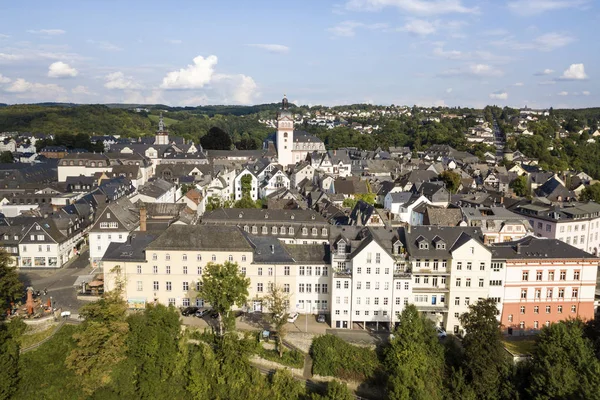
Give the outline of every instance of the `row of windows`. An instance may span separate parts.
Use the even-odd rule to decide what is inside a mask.
[[[326,266],[323,267],[317,266],[314,268],[315,276],[328,276],[328,267]],[[312,276],[312,267],[310,266],[300,266],[299,269],[299,275],[302,276]],[[289,275],[289,267],[285,267],[284,270],[284,275]]]
[[[430,278],[429,276],[423,276],[415,275],[415,284],[421,284],[421,278],[423,278],[423,284],[429,284]],[[431,280],[432,286],[437,287],[438,285],[438,277],[431,277]],[[440,279],[440,283],[443,285],[447,284],[446,283],[446,276],[441,276]],[[408,289],[408,285],[406,283],[406,289]]]
[[[465,287],[471,287],[471,278],[465,278]],[[456,278],[455,285],[457,287],[461,287],[462,281],[462,279],[460,278]],[[483,278],[479,278],[478,281],[478,287],[482,288],[483,286],[484,288],[484,280]]]
[[[567,279],[567,270],[560,270],[559,275],[559,280],[563,281]],[[528,270],[522,272],[522,281],[528,281],[530,275]],[[539,270],[541,271],[536,271],[536,281],[543,281],[543,271]],[[552,270],[548,272],[548,281],[554,281],[555,276],[555,272],[556,271]],[[580,280],[580,271],[576,269],[573,273],[573,280]]]
[[[368,310],[366,310],[363,312],[365,317],[370,315],[370,311]],[[355,310],[355,314],[356,316],[360,316],[361,315],[361,311],[359,310]],[[380,311],[376,310],[372,312],[374,316],[379,316],[379,312]],[[382,313],[383,316],[387,316],[389,311],[383,310]],[[340,310],[336,310],[336,315],[340,315]],[[344,310],[344,315],[348,315],[348,310]]]
[[[271,234],[287,234],[292,235],[296,233],[294,227],[283,227],[271,226]],[[256,226],[249,227],[248,225],[244,225],[244,232],[250,232],[253,234],[258,234],[258,227]],[[268,234],[270,229],[266,226],[261,226],[261,234]],[[309,234],[309,228],[303,227],[301,230],[301,234],[305,236]],[[310,231],[312,236],[317,236],[319,231],[317,228],[311,228]],[[327,228],[321,228],[321,236],[328,236]]]
[[[375,274],[381,274],[381,268],[377,266],[374,270]],[[372,272],[373,271],[371,267],[366,267],[366,274],[371,274]],[[390,268],[384,268],[383,271],[385,275],[390,274]],[[338,268],[340,269],[344,269],[345,267],[345,263],[338,263]],[[357,267],[357,271],[356,269],[357,274],[361,274],[362,272],[362,267]]]
[[[167,281],[166,283],[165,281],[165,290],[168,291],[172,291],[173,286],[171,281]],[[190,283],[186,281],[187,282],[182,282],[182,290],[184,291],[188,291],[190,287]],[[160,282],[158,281],[154,281],[153,284],[153,290],[155,291],[159,291],[160,289]],[[136,284],[137,287],[137,291],[143,291],[143,281],[137,281]],[[202,282],[196,282],[196,290],[200,290],[202,286]]]
[[[46,252],[50,252],[51,251],[51,247],[50,245],[46,245]],[[43,246],[44,245],[38,245],[38,252],[42,252]],[[25,245],[23,245],[23,252],[27,252],[27,246]]]
[[[102,229],[111,228],[118,228],[118,223],[116,222],[101,222],[100,224],[100,228]],[[98,238],[99,239],[100,239],[99,235]]]
[[[309,284],[300,283],[298,286],[298,292],[301,293],[312,293],[312,284],[307,283]],[[328,292],[328,285],[326,284],[320,284],[318,283],[314,285],[315,287],[315,293],[319,294],[324,293],[322,294],[327,294]],[[285,292],[285,287],[284,290]]]
[[[430,268],[430,264],[432,266],[434,271],[440,270],[439,269],[440,265],[442,267],[440,268],[446,269],[447,267],[447,260],[441,260],[441,264],[440,264],[440,260],[434,259],[431,264],[429,259],[422,260],[418,258],[415,262],[415,267],[417,268],[421,268],[423,264],[423,268]]]
[[[376,253],[375,263],[380,264],[381,262],[381,253]],[[368,252],[366,262],[370,264],[371,262],[372,264],[372,253]]]
[[[537,287],[534,291],[534,299],[541,299],[542,289]],[[566,288],[558,288],[557,292],[558,294],[558,298],[565,298]],[[553,298],[554,290],[553,288],[546,288],[546,298]],[[572,288],[571,298],[578,298],[579,288]],[[521,299],[527,299],[528,289],[521,289]]]
[[[472,262],[466,262],[466,270],[472,270],[473,264]],[[479,269],[480,271],[484,271],[485,269],[485,262],[480,262],[479,265]],[[463,264],[461,261],[457,262],[456,267],[457,270],[462,270]]]
[[[172,256],[169,253],[165,254],[165,261],[170,261]],[[154,252],[152,255],[152,260],[154,261],[158,260],[158,255]],[[188,261],[188,255],[183,253],[182,257],[182,261]],[[197,253],[196,257],[196,261],[202,261],[202,255]],[[247,259],[246,255],[242,255],[240,260],[244,263]],[[228,256],[228,261],[233,262],[234,260],[233,254]],[[211,261],[214,261],[213,262],[217,260],[217,256],[214,254],[212,255],[211,256]]]
[[[548,314],[552,313],[552,306],[549,305],[545,307],[545,313]],[[563,312],[563,306],[559,304],[556,308],[558,314],[562,314]],[[571,305],[570,309],[571,313],[576,313],[577,311],[577,306],[575,305]],[[538,315],[540,311],[539,306],[534,306],[533,309],[533,313]],[[526,307],[521,305],[520,310],[520,314],[522,315],[526,314]],[[508,321],[512,323],[514,318],[512,314],[511,314],[508,315]]]

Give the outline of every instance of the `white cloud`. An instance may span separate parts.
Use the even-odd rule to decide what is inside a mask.
[[[514,13],[518,15],[525,16],[540,14],[549,11],[554,11],[569,8],[579,8],[588,4],[591,0],[516,0],[508,2],[508,8]]]
[[[256,98],[258,86],[252,77],[242,74],[226,74],[218,73],[214,70],[218,62],[218,58],[214,54],[207,57],[198,56],[193,59],[193,63],[181,69],[167,73],[163,79],[160,88],[168,90],[173,93],[172,89],[181,90],[192,90],[203,89],[203,93],[194,95],[183,100],[184,104],[206,104],[211,101],[214,103],[226,103],[249,104]],[[182,100],[180,98],[177,102],[181,104]]]
[[[453,59],[461,59],[465,58],[465,54],[463,52],[456,50],[451,50],[447,51],[442,48],[439,47],[434,49],[433,53],[434,55],[442,58]]]
[[[351,37],[355,36],[357,28],[372,30],[381,30],[386,29],[388,25],[384,23],[367,24],[355,21],[344,21],[331,28],[328,28],[328,31],[332,33],[334,36],[341,37]]]
[[[10,35],[2,34],[0,34],[0,40],[3,39],[5,39],[10,38]]]
[[[571,64],[568,69],[563,72],[563,75],[559,78],[562,80],[584,80],[588,78],[585,72],[584,64],[580,63],[578,64]]]
[[[566,91],[562,91],[558,93],[557,94],[557,95],[562,96],[568,96],[569,93]]]
[[[489,36],[504,36],[509,34],[509,32],[507,30],[503,29],[491,29],[493,30],[488,30],[483,32],[484,35]]]
[[[108,51],[123,51],[123,48],[110,42],[106,41],[87,40],[87,43],[95,45],[101,50]]]
[[[11,79],[2,75],[1,73],[0,76],[0,84],[8,83],[11,82]]]
[[[28,33],[44,35],[51,36],[61,35],[66,33],[66,31],[61,29],[41,29],[39,30],[27,30]]]
[[[453,88],[448,88],[447,90],[446,88],[446,93],[450,94],[451,92],[452,94]]]
[[[13,93],[20,94],[26,93],[49,94],[55,92],[64,92],[64,88],[61,87],[55,84],[47,84],[35,83],[24,80],[26,79],[19,78],[3,90],[9,93]]]
[[[591,93],[588,91],[582,91],[582,94],[586,96],[589,96]]]
[[[518,82],[514,84],[514,86],[519,87],[525,86],[524,85],[524,83],[522,82]]]
[[[280,54],[289,52],[289,47],[284,45],[276,44],[248,44],[248,46],[257,48],[265,50],[271,53],[275,53]]]
[[[418,19],[414,19],[409,21],[402,27],[398,30],[411,33],[418,35],[423,35],[423,36],[432,34],[436,32],[437,30],[436,24],[425,20]]]
[[[164,41],[167,43],[172,44],[181,44],[183,41],[179,39],[168,39]]]
[[[105,80],[104,87],[108,89],[116,89],[121,90],[130,89],[137,89],[141,88],[141,85],[135,82],[132,77],[123,75],[123,72],[118,71],[109,74],[105,76]]]
[[[88,95],[92,94],[87,87],[82,85],[79,85],[70,90],[74,94],[79,94]]]
[[[540,76],[549,75],[555,72],[551,69],[545,69],[542,71],[537,72],[533,75],[538,76]]]
[[[550,32],[535,38],[533,42],[535,46],[539,49],[543,51],[550,51],[566,46],[576,40],[570,35],[553,32]]]
[[[534,50],[548,52],[566,46],[574,41],[574,37],[568,34],[556,32],[550,32],[537,37],[536,37],[530,41],[523,42],[515,39],[515,36],[510,36],[497,40],[491,42],[492,45],[500,47],[505,47],[513,50],[524,51],[530,51]]]
[[[461,0],[350,0],[346,2],[346,8],[351,10],[366,11],[379,11],[384,8],[389,7],[393,7],[397,8],[401,11],[418,15],[439,15],[451,13],[474,13],[478,12],[478,8],[471,8],[464,6]]]
[[[55,78],[61,78],[74,77],[78,75],[78,71],[74,68],[63,62],[59,61],[53,63],[49,66],[48,77]]]
[[[483,77],[499,77],[503,75],[503,71],[493,66],[486,64],[471,64],[464,68],[450,69],[442,72],[438,75],[443,77],[460,76]]]
[[[485,64],[475,64],[469,66],[469,70],[473,75],[491,77],[500,76],[504,75],[502,71],[492,66]]]
[[[214,82],[213,86],[222,99],[226,102],[232,101],[241,104],[251,104],[256,95],[257,84],[255,82],[251,77],[241,74],[235,75],[216,74],[214,78]]]
[[[507,100],[508,98],[508,93],[504,91],[500,91],[492,93],[489,95],[490,99],[501,100]]]
[[[193,64],[179,70],[170,72],[164,77],[161,86],[164,89],[198,89],[203,87],[211,81],[214,72],[214,68],[218,61],[217,56],[212,55],[205,58],[199,55],[193,59]]]

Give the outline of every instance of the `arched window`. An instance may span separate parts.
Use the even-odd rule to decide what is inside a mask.
[[[187,254],[183,254],[182,256],[182,260],[185,261],[187,261]]]
[[[153,261],[154,260],[157,260],[157,255],[155,252],[152,256]]]
[[[291,235],[295,234],[294,233],[294,229],[295,228],[291,227],[288,229],[288,233]]]
[[[229,255],[228,260],[231,262],[233,262],[233,255]]]
[[[167,253],[165,257],[165,258],[167,261],[170,260],[170,254]]]
[[[286,138],[288,137],[288,133],[286,132],[284,132],[284,136],[283,134],[284,138]]]
[[[275,226],[273,226],[272,229],[272,234],[277,234],[278,230],[279,229]]]
[[[263,234],[267,234],[268,232],[268,230],[266,226],[263,226],[262,228],[262,232]]]
[[[318,232],[317,228],[312,228],[312,235],[315,236],[316,236]]]
[[[302,227],[302,233],[303,235],[307,235],[308,234],[308,230],[305,226],[303,229]]]
[[[213,260],[211,261],[216,261],[216,255],[213,254],[211,258]]]
[[[280,233],[283,234],[287,233],[286,232],[286,228],[282,226],[280,229]]]

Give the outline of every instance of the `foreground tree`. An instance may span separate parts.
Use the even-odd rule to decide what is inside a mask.
[[[211,263],[207,264],[203,278],[203,283],[198,293],[198,297],[209,303],[218,314],[219,336],[223,336],[225,328],[230,329],[234,327],[234,318],[229,312],[234,305],[241,306],[245,304],[248,296],[248,290],[250,283],[250,279],[245,277],[241,274],[237,263],[226,262],[222,264]]]
[[[114,366],[126,358],[126,341],[129,327],[126,321],[127,304],[122,300],[120,291],[112,291],[105,294],[103,299],[85,306],[79,312],[85,319],[80,331],[72,335],[77,345],[66,358],[65,365],[81,378],[81,385],[84,392],[89,395],[98,389],[107,385],[111,382],[111,372]]]
[[[595,357],[593,345],[583,334],[583,323],[579,320],[570,320],[555,323],[543,328],[536,340],[536,345],[532,354],[530,382],[528,393],[532,398],[541,399],[595,399],[600,398],[600,361]]]
[[[6,316],[6,312],[12,302],[20,299],[23,293],[23,285],[19,279],[16,267],[11,256],[3,250],[0,250],[0,321]]]
[[[273,374],[270,379],[272,395],[271,399],[277,400],[300,399],[305,395],[305,386],[299,381],[294,378],[289,370],[283,370],[279,369]]]
[[[19,375],[19,359],[20,347],[16,335],[15,329],[11,329],[12,322],[9,324],[0,324],[0,399],[11,399],[18,387]]]
[[[327,389],[325,395],[313,394],[311,398],[313,400],[352,400],[355,398],[352,392],[345,383],[335,380],[333,380],[327,383]]]
[[[8,151],[3,151],[5,152],[0,153],[0,163],[12,163],[14,162],[14,158],[12,152]]]
[[[582,191],[580,195],[580,200],[583,201],[593,201],[599,203],[600,203],[600,183],[594,183],[594,184],[586,186]]]
[[[433,400],[442,398],[442,377],[444,365],[443,349],[439,342],[433,322],[420,314],[414,305],[410,305],[405,308],[400,317],[400,324],[394,332],[394,336],[385,352],[384,363],[388,378],[387,390],[389,399],[395,400],[406,399],[429,399]]]
[[[470,384],[478,399],[495,399],[512,398],[512,388],[510,383],[511,363],[501,341],[502,337],[499,323],[496,317],[497,311],[496,305],[493,299],[482,299],[469,307],[470,311],[460,316],[460,321],[466,333],[463,339],[464,355],[464,364],[463,368]]]
[[[527,178],[524,176],[519,176],[513,180],[510,184],[509,186],[514,192],[517,196],[523,197],[528,195],[528,189]]]
[[[286,328],[287,320],[289,315],[288,311],[289,297],[280,286],[274,286],[268,295],[263,298],[271,314],[269,316],[270,322],[274,327],[277,333],[277,346],[280,357],[283,357],[283,339],[286,333]]]
[[[443,171],[439,176],[440,180],[444,182],[448,191],[452,193],[456,193],[460,186],[461,182],[461,178],[459,174],[451,171]]]

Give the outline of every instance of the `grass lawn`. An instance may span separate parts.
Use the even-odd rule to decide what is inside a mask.
[[[76,382],[74,373],[66,369],[64,362],[67,355],[74,345],[72,336],[79,327],[68,325],[64,325],[53,338],[36,349],[20,356],[20,380],[15,399],[51,399],[67,400],[80,398],[78,391],[71,386]]]
[[[286,349],[283,354],[283,358],[280,358],[278,353],[276,350],[268,349],[262,349],[258,354],[259,357],[281,364],[294,368],[303,368],[305,355],[301,352],[297,350],[290,350]]]
[[[174,119],[163,116],[163,120],[164,122],[167,127],[171,125],[177,124],[179,121]],[[152,122],[157,124],[159,120],[159,116],[157,115],[148,115],[148,117]]]
[[[46,329],[29,334],[27,332],[19,337],[20,345],[21,349],[27,348],[40,342],[50,336],[54,331],[57,327],[57,325],[53,324]]]
[[[535,340],[533,339],[525,339],[522,340],[503,341],[504,346],[512,353],[516,355],[527,354],[532,354],[533,348],[534,350]]]

